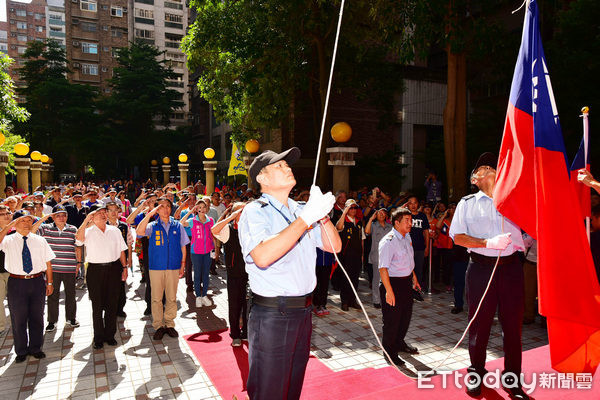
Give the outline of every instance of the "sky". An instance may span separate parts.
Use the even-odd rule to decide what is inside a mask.
[[[6,21],[6,0],[0,0],[0,21]],[[31,2],[31,0],[25,1],[20,0],[16,0],[14,1],[27,3]]]

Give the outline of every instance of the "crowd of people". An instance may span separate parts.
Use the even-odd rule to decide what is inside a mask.
[[[310,312],[321,318],[328,315],[328,296],[331,291],[340,291],[340,310],[360,309],[356,295],[361,274],[370,289],[372,306],[382,310],[384,322],[384,347],[396,365],[404,364],[397,352],[418,353],[418,349],[403,341],[410,323],[413,301],[423,301],[423,292],[455,294],[450,313],[463,313],[469,259],[488,265],[488,256],[469,255],[467,248],[481,247],[464,238],[472,222],[456,215],[458,204],[442,202],[442,186],[433,173],[426,178],[424,199],[409,193],[389,194],[376,187],[325,195],[286,184],[283,191],[273,184],[280,176],[265,174],[269,167],[290,159],[278,159],[275,153],[252,176],[263,195],[243,184],[238,187],[223,186],[208,194],[200,182],[183,188],[177,183],[118,181],[98,183],[82,182],[35,188],[32,194],[17,193],[8,185],[0,207],[0,333],[8,328],[3,301],[7,295],[17,363],[30,356],[43,359],[43,331],[55,331],[59,318],[59,299],[62,285],[65,297],[65,320],[68,327],[78,328],[76,289],[88,289],[93,315],[93,349],[118,345],[115,336],[118,318],[126,318],[127,278],[132,271],[134,252],[139,260],[142,281],[145,285],[146,315],[151,315],[155,341],[166,335],[176,338],[177,290],[180,279],[185,278],[186,290],[195,294],[197,308],[213,305],[209,296],[210,278],[220,266],[226,268],[231,346],[240,346],[248,337],[248,284],[262,288],[253,293],[254,313],[259,315],[263,303],[267,316],[272,296],[270,283],[257,281],[247,270],[254,268],[276,271],[283,255],[270,248],[269,232],[277,226],[294,228],[294,220],[304,220],[309,227],[317,220],[325,229],[314,231],[315,251],[305,251],[301,257],[316,255],[314,271],[303,271],[315,280],[306,282],[311,302]],[[536,316],[536,243],[525,234],[522,243],[525,312],[514,325],[534,323]],[[595,193],[592,210],[592,225],[596,247],[600,230],[600,205]],[[598,190],[598,183],[588,174],[583,173],[579,180]],[[320,199],[321,205],[309,207],[328,211],[323,216],[309,213],[307,207]],[[348,274],[349,280],[343,276],[334,252]],[[464,199],[463,209],[477,203],[481,190],[472,204]],[[252,376],[259,387],[263,378]],[[257,357],[256,362],[266,363],[269,359]],[[47,322],[42,321],[47,302]],[[294,203],[285,205],[288,194]],[[297,245],[305,242],[299,235]],[[598,251],[593,249],[598,262]]]

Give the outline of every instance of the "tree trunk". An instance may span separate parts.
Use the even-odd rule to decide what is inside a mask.
[[[447,80],[447,100],[443,115],[445,157],[447,186],[449,199],[453,200],[457,200],[462,196],[466,194],[466,124],[466,57],[464,52],[458,53],[451,52],[450,45],[447,50],[448,67]]]

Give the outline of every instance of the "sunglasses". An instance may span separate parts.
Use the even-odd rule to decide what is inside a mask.
[[[351,206],[350,209],[358,209],[358,207],[356,206]]]

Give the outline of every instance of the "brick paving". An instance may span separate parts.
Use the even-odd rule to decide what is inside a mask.
[[[26,363],[15,364],[12,333],[9,329],[0,338],[0,398],[4,400],[23,399],[194,399],[222,399],[219,395],[186,343],[182,336],[227,328],[227,300],[224,269],[218,269],[219,276],[211,276],[209,295],[214,302],[213,306],[196,309],[194,295],[186,293],[185,284],[181,280],[178,292],[178,317],[175,322],[180,338],[164,337],[163,341],[153,341],[150,317],[143,317],[145,306],[143,299],[144,284],[140,284],[140,275],[136,267],[135,274],[128,279],[129,288],[126,308],[127,318],[118,320],[117,347],[106,346],[101,350],[92,350],[92,328],[91,307],[86,290],[77,290],[78,304],[77,316],[81,326],[74,329],[64,327],[64,308],[61,301],[60,316],[56,331],[45,334],[44,350],[47,357],[39,361],[30,356]],[[329,298],[329,316],[313,318],[312,353],[335,372],[348,369],[377,368],[387,366],[361,311],[342,312],[339,308],[339,292],[331,292]],[[452,294],[443,293],[426,297],[424,302],[415,304],[407,342],[419,348],[419,355],[402,357],[407,361],[406,374],[415,374],[416,370],[429,370],[445,357],[458,340],[467,324],[466,313],[451,315]],[[537,323],[523,327],[523,348],[527,350],[547,344],[546,330]],[[381,311],[372,307],[367,282],[361,279],[359,291],[373,325],[381,333]],[[466,344],[462,344],[441,369],[452,370],[467,367],[469,362]],[[502,357],[502,337],[497,319],[493,328],[488,351],[488,359]]]

